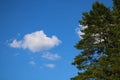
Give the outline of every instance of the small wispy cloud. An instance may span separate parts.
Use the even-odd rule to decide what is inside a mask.
[[[48,52],[44,53],[43,53],[41,57],[49,60],[56,60],[60,58],[61,57],[57,54],[53,54]]]
[[[22,34],[19,33],[16,35],[20,36]]]
[[[10,45],[11,47],[16,48],[20,48],[22,44],[22,42],[21,41],[17,41],[15,38],[15,41],[14,39],[12,43],[10,43]]]
[[[45,67],[50,68],[55,68],[55,64],[44,64]]]
[[[16,53],[15,56],[19,56],[20,54],[21,53]]]
[[[55,36],[53,35],[52,37],[48,37],[44,32],[43,30],[39,30],[41,31],[32,32],[34,33],[26,34],[23,39],[24,40],[19,40],[18,42],[15,38],[10,44],[9,43],[10,47],[15,48],[20,48],[27,49],[33,52],[38,52],[42,50],[48,50],[60,44],[61,41]]]
[[[36,65],[35,61],[30,61],[29,64],[33,66]]]

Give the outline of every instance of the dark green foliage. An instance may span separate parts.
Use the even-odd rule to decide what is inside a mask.
[[[83,13],[83,18],[79,23],[84,26],[86,26],[88,27],[82,30],[80,30],[86,34],[81,36],[84,38],[80,40],[75,46],[76,49],[82,50],[81,54],[80,54],[74,58],[74,62],[72,64],[76,66],[78,69],[84,71],[82,72],[78,72],[78,75],[73,78],[70,79],[73,80],[120,80],[120,0],[113,0],[113,9],[111,10],[108,8],[103,4],[98,2],[98,1],[93,4],[92,7],[92,8],[89,12]]]

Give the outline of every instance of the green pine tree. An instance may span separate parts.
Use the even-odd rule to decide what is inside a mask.
[[[83,13],[83,18],[79,23],[84,26],[86,26],[88,27],[82,30],[81,31],[85,34],[81,36],[84,38],[80,40],[74,47],[82,51],[82,53],[76,56],[73,63],[72,64],[76,66],[78,69],[84,71],[82,72],[78,72],[78,75],[73,78],[70,79],[73,80],[120,80],[120,42],[120,0],[113,0],[113,9],[111,10],[108,8],[102,3],[99,3],[97,0],[92,6],[92,10],[91,8],[90,12]]]

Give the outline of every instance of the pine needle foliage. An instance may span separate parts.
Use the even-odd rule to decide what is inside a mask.
[[[75,46],[75,48],[82,51],[80,54],[75,57],[73,62],[72,65],[75,65],[78,69],[84,71],[82,72],[78,72],[78,75],[70,79],[73,80],[120,80],[120,0],[113,0],[113,5],[112,9],[109,8],[104,5],[104,4],[97,1],[92,5],[92,9],[88,12],[83,13],[83,17],[82,20],[79,21],[80,24],[88,27],[83,30],[80,31],[84,33],[84,35],[82,35],[83,38],[79,40]]]

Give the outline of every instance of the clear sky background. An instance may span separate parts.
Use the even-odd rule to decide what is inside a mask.
[[[87,12],[91,9],[92,3],[96,1],[97,0],[37,0],[0,0],[0,80],[68,80],[76,75],[78,70],[73,66],[71,64],[75,56],[81,52],[77,50],[74,47],[74,46],[80,38],[77,33],[76,29],[80,28],[79,27],[78,20],[82,20],[82,14],[83,12]],[[100,0],[100,2],[102,2],[109,7],[112,6],[112,0]]]

